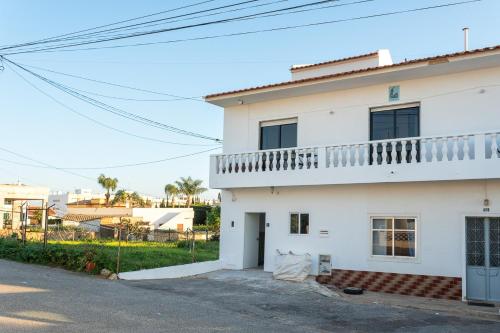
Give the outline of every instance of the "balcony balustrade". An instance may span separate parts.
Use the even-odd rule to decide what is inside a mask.
[[[403,138],[313,147],[300,147],[216,155],[211,156],[211,169],[210,182],[212,188],[225,188],[277,186],[313,185],[418,181],[500,178],[500,130],[485,133]]]

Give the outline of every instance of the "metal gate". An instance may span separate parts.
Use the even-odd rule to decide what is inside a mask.
[[[466,282],[467,294],[467,298],[473,300],[500,302],[500,217],[466,217],[466,271],[467,277]]]

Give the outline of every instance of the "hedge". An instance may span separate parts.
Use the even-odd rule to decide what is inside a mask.
[[[81,271],[85,270],[86,263],[89,261],[95,262],[96,266],[91,273],[97,273],[103,268],[114,270],[114,260],[104,253],[100,251],[96,251],[95,247],[89,244],[86,248],[70,248],[57,244],[48,244],[44,250],[43,243],[28,242],[24,245],[19,241],[15,239],[4,238],[0,238],[0,258],[23,262],[57,266],[76,271]]]

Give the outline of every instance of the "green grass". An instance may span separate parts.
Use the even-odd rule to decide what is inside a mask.
[[[0,258],[42,264],[59,266],[78,271],[84,270],[86,262],[90,259],[97,264],[94,273],[99,272],[103,267],[116,272],[116,262],[118,247],[118,241],[50,241],[46,250],[43,249],[43,244],[36,242],[28,242],[25,246],[13,239],[0,239]],[[194,257],[185,246],[183,241],[167,243],[143,242],[121,242],[120,272],[123,272],[191,263],[218,259],[219,251],[219,242],[196,242]]]

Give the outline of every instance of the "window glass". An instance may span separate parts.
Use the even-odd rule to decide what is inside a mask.
[[[394,138],[395,134],[394,127],[394,111],[390,110],[391,111],[379,111],[371,113],[371,140],[381,140],[385,139]]]
[[[415,257],[415,231],[394,231],[394,256],[400,256]]]
[[[372,218],[372,254],[375,255],[393,256],[406,257],[416,257],[416,219],[400,217],[396,218],[390,217],[392,218]]]
[[[379,140],[419,136],[419,113],[420,107],[414,107],[381,111],[372,111],[370,114],[370,140]]]
[[[295,123],[291,124],[281,125],[281,131],[280,140],[281,138],[280,147],[278,148],[283,148],[296,147],[297,145],[297,123]]]
[[[280,125],[276,125],[278,126],[271,126],[261,127],[261,149],[275,149],[280,148]]]
[[[374,220],[373,218],[373,229],[392,229],[392,219],[379,218],[375,218]]]
[[[298,234],[299,230],[299,214],[291,214],[290,217],[290,233],[293,234]]]
[[[419,136],[418,129],[418,114],[419,108],[415,106],[414,108],[410,108],[398,110],[395,111],[395,123],[396,121],[395,130],[395,137],[397,138],[412,137]]]
[[[411,230],[415,230],[415,219],[406,219],[396,218],[395,221],[395,229]]]
[[[373,231],[373,239],[372,243],[373,247],[373,255],[388,255],[392,256],[392,232],[390,231]]]
[[[308,234],[309,232],[309,214],[300,214],[300,233],[303,234]]]

